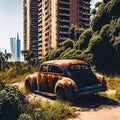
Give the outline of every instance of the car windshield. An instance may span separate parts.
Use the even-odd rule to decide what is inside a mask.
[[[89,68],[87,64],[73,64],[69,66],[69,69],[73,71],[76,70],[89,70]]]

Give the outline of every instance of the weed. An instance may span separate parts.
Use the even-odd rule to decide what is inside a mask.
[[[25,84],[23,84],[19,89],[23,95],[26,95],[30,93],[30,89],[29,91],[25,86]]]
[[[38,119],[45,120],[62,120],[68,117],[72,117],[76,116],[75,112],[75,108],[71,107],[70,103],[66,102],[62,102],[57,100],[58,101],[53,102],[45,101],[37,101],[30,103],[28,103],[21,107],[21,113],[24,114],[28,114],[29,116],[29,113],[34,120],[40,120]]]

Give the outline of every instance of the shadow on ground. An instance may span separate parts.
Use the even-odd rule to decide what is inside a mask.
[[[93,95],[83,96],[78,98],[73,101],[72,100],[72,105],[76,107],[81,107],[91,109],[91,108],[94,109],[100,108],[100,107],[104,106],[108,107],[106,106],[113,106],[111,107],[115,106],[113,107],[118,106],[120,105],[118,102],[117,102],[113,100],[106,97],[103,97],[97,94]]]
[[[77,107],[85,108],[90,109],[95,109],[95,110],[99,108],[108,107],[106,106],[111,107],[109,106],[115,107],[120,105],[120,103],[117,102],[112,99],[111,99],[107,97],[100,96],[99,94],[94,94],[92,95],[83,96],[76,98],[78,99],[74,99],[71,103],[72,103],[72,106]],[[54,101],[55,99],[56,101],[56,97],[54,96],[50,96],[43,94],[39,93],[35,93],[41,96],[49,99]]]
[[[45,94],[43,94],[39,92],[33,92],[36,94],[49,99],[52,100],[56,100],[56,96]]]

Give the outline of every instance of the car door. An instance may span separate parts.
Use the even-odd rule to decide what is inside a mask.
[[[50,92],[54,92],[54,88],[57,81],[61,78],[62,78],[63,73],[63,69],[62,71],[58,66],[54,65],[49,65],[48,72],[48,83],[50,91]]]
[[[44,91],[45,92],[49,91],[48,80],[48,65],[46,64],[43,65],[42,64],[39,70],[38,77],[38,83],[39,91]]]

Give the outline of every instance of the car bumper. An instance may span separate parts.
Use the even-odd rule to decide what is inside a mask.
[[[78,92],[76,92],[74,93],[74,97],[80,96],[83,95],[87,95],[99,92],[104,91],[108,90],[107,89],[107,87],[102,85],[103,84],[97,84],[99,85],[90,86],[82,88],[79,88]]]

